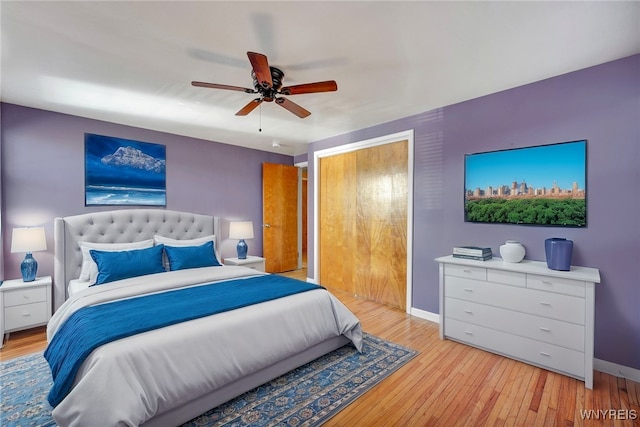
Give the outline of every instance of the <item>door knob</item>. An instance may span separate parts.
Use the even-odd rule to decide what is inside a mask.
[[[264,226],[262,227],[269,228],[271,227],[271,225],[267,223],[262,225]]]

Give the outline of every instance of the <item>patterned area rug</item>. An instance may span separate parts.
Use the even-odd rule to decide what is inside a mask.
[[[352,346],[347,345],[244,394],[187,422],[184,426],[269,426],[276,425],[319,426],[417,355],[415,351],[365,333],[363,353],[358,353]],[[0,426],[55,426],[46,397],[52,384],[49,367],[40,352],[0,363]]]

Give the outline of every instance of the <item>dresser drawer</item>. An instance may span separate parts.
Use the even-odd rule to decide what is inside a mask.
[[[585,354],[581,352],[530,339],[452,319],[445,319],[445,336],[494,352],[521,360],[525,362],[565,373],[578,378],[584,378]]]
[[[528,288],[569,295],[576,296],[584,298],[586,293],[586,286],[584,282],[574,280],[559,278],[529,274],[527,277],[527,286]]]
[[[465,278],[480,280],[484,281],[487,277],[487,272],[486,268],[471,266],[467,266],[452,264],[446,264],[444,270],[446,275]]]
[[[5,308],[4,312],[5,320],[5,329],[8,333],[15,329],[22,329],[22,328],[44,324],[49,320],[48,317],[47,302],[38,302],[36,303],[18,305]]]
[[[38,288],[22,289],[5,291],[4,296],[4,306],[7,307],[37,302],[46,301],[47,297],[48,287],[36,287]]]
[[[515,286],[524,287],[526,286],[526,274],[517,272],[505,271],[504,270],[488,269],[487,272],[487,281]]]
[[[454,277],[448,277],[444,297],[450,297],[492,306],[560,320],[582,325],[585,323],[585,308],[584,299],[576,297],[530,289]]]
[[[516,335],[584,352],[584,342],[585,330],[584,326],[552,319],[504,309],[446,297],[444,313],[446,317]]]

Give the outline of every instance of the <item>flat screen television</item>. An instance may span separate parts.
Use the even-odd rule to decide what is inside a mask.
[[[465,155],[464,200],[465,222],[516,224],[544,226],[577,227],[587,227],[587,211],[586,207],[587,195],[586,185],[587,171],[587,140],[580,140],[561,143],[470,154]]]

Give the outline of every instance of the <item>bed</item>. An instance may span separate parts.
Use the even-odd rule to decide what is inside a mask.
[[[217,217],[158,209],[124,209],[91,213],[55,219],[54,314],[47,328],[49,346],[45,352],[56,378],[50,396],[54,404],[53,417],[59,426],[87,426],[99,419],[101,425],[133,425],[156,426],[179,425],[245,392],[344,345],[351,344],[361,351],[362,331],[358,319],[332,294],[314,285],[237,266],[198,265],[197,261],[205,246],[219,260],[219,221]],[[122,256],[157,255],[161,246],[163,270],[141,275],[117,275],[124,264]],[[88,251],[97,265],[98,282],[108,276],[106,283],[94,287],[79,283],[79,278],[97,273],[86,266]],[[188,313],[191,317],[158,326],[145,326],[172,314]],[[134,325],[135,335],[117,335],[124,325]],[[243,301],[263,293],[272,292],[266,300]],[[164,268],[175,265],[176,260],[184,263],[182,268],[164,272]],[[81,350],[80,343],[90,342],[96,347]],[[230,304],[226,309],[217,308],[217,301]],[[117,339],[102,343],[111,332]],[[73,362],[74,354],[87,353]],[[67,372],[68,381],[58,381]],[[131,249],[130,244],[144,246]],[[296,283],[279,283],[285,279]],[[136,261],[139,267],[147,261]]]

